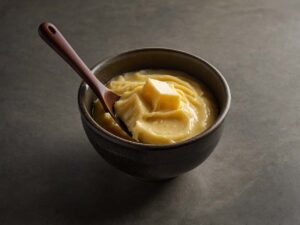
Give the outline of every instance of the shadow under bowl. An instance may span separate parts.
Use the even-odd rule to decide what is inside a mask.
[[[96,123],[92,115],[93,103],[96,97],[92,91],[86,83],[82,82],[79,89],[78,100],[83,126],[88,138],[98,153],[109,163],[115,167],[126,173],[143,179],[152,180],[161,180],[175,177],[192,169],[199,165],[211,154],[218,142],[221,136],[223,128],[223,123],[229,109],[231,99],[230,90],[226,81],[220,72],[213,66],[201,58],[180,51],[160,48],[148,48],[130,51],[102,61],[92,68],[93,73],[101,82],[106,83],[114,77],[123,73],[145,69],[166,69],[182,71],[205,84],[213,94],[217,102],[219,110],[219,115],[214,125],[204,132],[192,138],[185,141],[167,145],[153,145],[134,142],[123,139],[109,132]]]

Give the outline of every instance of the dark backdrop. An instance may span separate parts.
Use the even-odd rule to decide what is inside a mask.
[[[0,200],[0,224],[4,225],[109,224],[136,225],[165,224],[244,225],[248,224],[263,225],[291,225],[300,224],[300,142],[299,138],[300,126],[300,62],[300,1],[263,0],[243,1],[234,0],[172,1],[125,1],[71,0],[33,1],[1,0],[0,5]],[[197,169],[172,181],[163,183],[146,183],[127,176],[108,165],[98,156],[88,141],[82,128],[77,107],[76,96],[80,80],[74,73],[37,35],[37,26],[43,21],[51,21],[59,27],[85,61],[91,66],[104,57],[134,48],[149,47],[164,47],[180,49],[201,56],[215,65],[223,72],[231,87],[233,100],[222,140],[211,157]]]

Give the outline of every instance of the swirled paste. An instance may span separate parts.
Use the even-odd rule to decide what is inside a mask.
[[[115,104],[115,110],[118,115],[124,122],[132,133],[132,138],[136,141],[148,144],[169,144],[183,141],[203,132],[207,129],[215,122],[218,111],[214,98],[204,85],[194,80],[188,75],[182,72],[166,70],[141,70],[141,71],[125,73],[114,78],[106,86],[122,97]],[[104,111],[99,100],[96,100],[94,106],[94,119],[103,127],[114,134],[127,139],[131,139],[119,127],[114,121],[109,114]]]

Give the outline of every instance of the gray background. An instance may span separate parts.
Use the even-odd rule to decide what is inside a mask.
[[[42,225],[47,224],[97,224],[148,225],[153,224],[254,225],[300,225],[300,137],[300,78],[300,1],[259,0],[247,1],[230,0],[204,1],[121,1],[73,1],[33,1],[1,0],[0,5],[0,116],[0,224]],[[172,181],[163,183],[146,183],[127,176],[108,165],[97,154],[88,141],[81,125],[76,99],[76,95],[80,80],[74,73],[37,35],[38,24],[46,20],[51,21],[59,27],[85,61],[91,66],[104,57],[134,48],[159,46],[179,49],[198,55],[208,60],[223,72],[231,87],[233,100],[223,137],[215,151],[200,167]]]

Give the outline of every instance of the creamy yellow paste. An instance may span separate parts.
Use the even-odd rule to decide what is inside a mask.
[[[141,70],[141,71],[125,73],[114,78],[109,82],[107,86],[116,93],[121,96],[121,99],[115,103],[115,111],[128,127],[132,134],[132,139],[139,142],[150,144],[169,144],[179,142],[190,138],[201,133],[207,129],[215,122],[218,112],[215,101],[210,92],[201,83],[194,80],[189,76],[183,72],[166,70]],[[121,130],[108,113],[104,112],[100,100],[95,100],[93,116],[95,120],[103,127],[114,134],[127,139],[131,139],[125,132]]]

